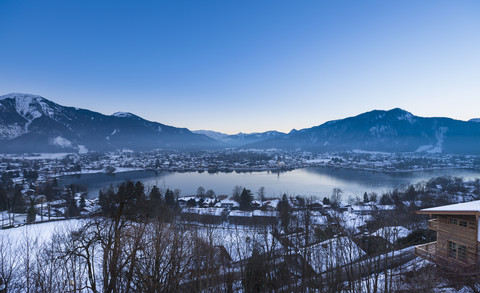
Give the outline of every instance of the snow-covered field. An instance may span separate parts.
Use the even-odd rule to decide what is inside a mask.
[[[71,231],[76,229],[81,226],[86,220],[73,219],[69,219],[71,220],[66,220],[49,222],[37,224],[26,225],[15,228],[0,230],[0,239],[4,240],[6,239],[12,244],[11,249],[13,250],[18,247],[14,243],[19,243],[26,240],[36,242],[39,246],[44,243],[51,239],[54,233],[63,233],[67,231]]]

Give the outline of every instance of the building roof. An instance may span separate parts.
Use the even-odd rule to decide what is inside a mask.
[[[268,211],[254,210],[253,212],[253,216],[262,217],[271,217],[276,218],[277,216],[277,212],[273,211]]]
[[[209,215],[212,216],[222,216],[222,212],[225,210],[221,208],[187,208],[182,210],[182,213],[187,214]]]
[[[420,214],[453,214],[476,215],[480,215],[480,200],[468,202],[461,203],[441,206],[423,209],[415,213]]]
[[[252,217],[252,212],[247,211],[233,210],[235,211],[230,211],[229,216],[232,217],[245,217],[249,218]]]

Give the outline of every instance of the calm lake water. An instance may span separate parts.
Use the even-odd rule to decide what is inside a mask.
[[[202,186],[205,190],[212,189],[218,195],[231,195],[234,185],[240,185],[249,189],[255,194],[260,187],[265,187],[266,196],[272,196],[279,197],[284,193],[291,195],[313,196],[319,198],[330,195],[333,188],[341,188],[344,193],[344,198],[351,196],[363,196],[363,192],[376,192],[380,194],[391,189],[441,176],[454,176],[469,179],[480,178],[480,171],[454,169],[412,172],[406,173],[384,173],[345,169],[338,169],[323,167],[311,167],[278,173],[274,172],[228,173],[171,172],[137,171],[124,172],[111,175],[105,174],[90,174],[63,176],[59,180],[60,185],[75,184],[86,185],[90,198],[98,196],[98,190],[111,184],[116,185],[126,180],[141,181],[147,186],[158,186],[173,189],[180,188],[182,196],[196,194],[197,187]]]

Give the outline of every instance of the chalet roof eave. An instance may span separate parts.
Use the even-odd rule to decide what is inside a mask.
[[[437,215],[473,215],[479,217],[480,217],[480,211],[466,211],[450,210],[452,211],[445,210],[441,211],[427,210],[421,210],[414,213],[418,214]]]

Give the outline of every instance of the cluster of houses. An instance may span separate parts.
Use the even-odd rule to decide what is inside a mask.
[[[40,176],[57,176],[71,174],[98,172],[112,172],[122,170],[134,170],[147,169],[177,171],[204,171],[213,172],[278,170],[279,169],[293,169],[311,166],[325,166],[332,167],[390,171],[444,168],[474,168],[480,159],[474,156],[460,157],[452,155],[397,155],[378,153],[352,153],[312,154],[308,152],[288,152],[279,150],[253,151],[245,152],[230,150],[191,153],[170,151],[138,153],[127,150],[105,153],[59,154],[34,154],[0,155],[0,172],[20,171],[25,169],[38,171]],[[249,158],[249,152],[262,152],[266,158],[259,160],[258,156],[254,156],[255,160]],[[228,155],[235,152],[235,156]]]
[[[181,218],[183,221],[198,222],[208,224],[221,224],[225,222],[235,225],[273,225],[277,224],[278,220],[277,212],[273,211],[268,211],[256,210],[250,211],[230,210],[223,208],[216,207],[202,208],[192,207],[194,208],[184,208],[181,212]]]
[[[274,225],[279,224],[279,214],[277,208],[281,199],[270,199],[263,201],[254,200],[251,204],[252,208],[247,211],[239,210],[239,203],[225,196],[216,198],[202,198],[194,196],[189,197],[181,197],[177,200],[181,209],[180,215],[182,220],[188,222],[196,222],[206,224],[220,224],[245,225],[249,226],[258,225]],[[378,211],[387,212],[396,210],[394,205],[379,205],[375,203],[371,203],[352,205],[345,203],[339,203],[339,207],[334,210],[328,205],[319,200],[313,200],[308,203],[310,225],[325,228],[330,221],[333,215],[342,215],[346,225],[349,225],[359,233],[361,228],[365,226],[366,221],[370,219],[372,214]],[[305,202],[300,198],[289,197],[288,201],[290,208],[290,216],[293,220],[302,218],[302,210],[305,210]]]
[[[182,208],[180,215],[183,221],[192,222],[197,222],[207,224],[217,224],[228,223],[236,225],[274,225],[278,223],[278,213],[276,210],[279,200],[278,199],[268,200],[263,202],[259,201],[252,201],[252,211],[243,211],[239,210],[239,203],[233,200],[225,198],[220,200],[207,198],[203,199],[199,197],[182,197],[178,199],[179,204]],[[197,204],[201,201],[207,207],[188,207],[187,203],[193,201]]]

